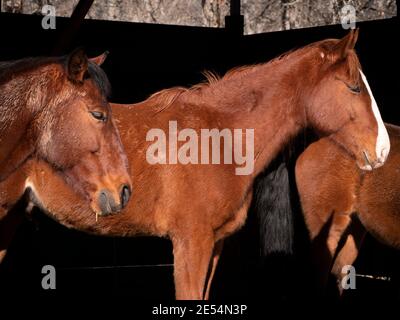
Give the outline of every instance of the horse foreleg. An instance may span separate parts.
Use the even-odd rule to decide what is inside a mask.
[[[210,266],[210,270],[209,275],[207,281],[206,292],[204,296],[204,300],[208,300],[209,298],[210,291],[213,278],[215,274],[216,269],[223,247],[223,240],[219,240],[215,245],[213,252],[213,254]]]
[[[344,289],[342,283],[342,281],[346,274],[342,272],[344,266],[353,264],[357,257],[361,246],[366,234],[365,228],[356,219],[352,224],[345,242],[342,248],[338,252],[336,258],[332,267],[331,274],[336,278],[338,291],[341,296]]]
[[[214,238],[212,233],[202,233],[197,231],[182,239],[173,239],[174,253],[174,274],[176,299],[181,300],[200,300],[204,298],[204,293],[207,274],[214,246]]]
[[[335,255],[340,241],[343,235],[351,222],[351,217],[347,214],[333,214],[332,218],[326,223],[330,224],[327,227],[329,228],[325,238],[319,239],[318,238],[317,245],[314,244],[314,251],[313,253],[314,259],[318,268],[318,285],[320,290],[325,291],[327,287],[328,282],[330,273]],[[327,252],[324,256],[323,252]]]
[[[179,239],[173,239],[173,245],[174,267],[174,275],[175,295],[177,300],[184,300],[186,298],[186,294],[189,293],[190,288],[190,284],[186,258],[185,253],[184,243]]]

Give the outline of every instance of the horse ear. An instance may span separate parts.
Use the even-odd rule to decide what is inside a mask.
[[[93,58],[90,58],[89,61],[99,66],[101,66],[103,64],[107,57],[109,53],[110,52],[106,51],[105,52],[98,56]]]
[[[344,37],[333,47],[333,52],[332,52],[336,57],[336,58],[340,60],[346,58],[349,52],[354,49],[356,43],[358,38],[359,31],[358,27],[357,29],[353,29]]]
[[[67,71],[69,80],[70,80],[75,83],[83,83],[84,77],[88,69],[88,59],[83,49],[79,48],[75,50],[68,56],[67,61]]]

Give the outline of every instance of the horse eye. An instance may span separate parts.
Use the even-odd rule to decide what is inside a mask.
[[[91,115],[97,120],[104,122],[108,119],[107,118],[106,115],[102,112],[98,111],[90,111]]]
[[[360,93],[361,91],[361,90],[360,86],[352,86],[348,85],[348,87],[350,90],[351,91],[355,93]]]

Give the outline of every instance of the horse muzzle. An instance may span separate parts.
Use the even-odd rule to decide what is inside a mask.
[[[120,212],[128,203],[131,196],[131,189],[128,184],[124,184],[119,187],[119,192],[113,192],[108,189],[103,189],[99,191],[96,202],[97,202],[95,206],[97,210],[95,210],[99,215],[104,216]]]
[[[388,150],[384,149],[381,153],[379,157],[378,157],[374,160],[373,161],[366,150],[362,151],[362,153],[364,161],[364,165],[360,166],[359,166],[361,170],[370,171],[371,171],[380,167],[383,166],[387,159],[389,152]]]

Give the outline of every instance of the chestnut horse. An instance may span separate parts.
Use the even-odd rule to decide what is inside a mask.
[[[175,290],[177,299],[199,299],[208,298],[211,281],[222,249],[223,240],[244,224],[251,199],[254,179],[286,144],[289,139],[307,126],[323,135],[329,135],[353,155],[359,168],[371,170],[380,166],[385,162],[390,147],[389,140],[374,99],[367,89],[368,85],[360,69],[358,59],[353,49],[357,38],[357,32],[353,31],[341,40],[331,39],[315,43],[264,64],[240,69],[229,73],[221,79],[187,89],[177,88],[161,91],[142,103],[131,105],[111,105],[130,164],[134,169],[131,175],[136,194],[120,215],[114,215],[96,222],[85,201],[81,199],[45,164],[39,161],[30,161],[20,173],[29,177],[34,186],[33,202],[45,210],[64,225],[94,234],[118,236],[134,236],[140,234],[168,237],[173,242]],[[168,132],[170,120],[175,120],[179,128],[191,128],[193,133],[209,128],[227,129],[248,128],[254,129],[254,143],[238,143],[248,148],[254,147],[254,170],[247,175],[237,175],[234,164],[198,164],[191,162],[184,164],[179,162],[151,164],[146,156],[154,144],[148,141],[149,133],[154,127],[159,132]],[[160,159],[167,159],[165,154],[159,150]],[[204,148],[210,147],[208,141]]]
[[[310,145],[297,160],[296,167],[296,181],[306,224],[310,233],[314,248],[314,256],[318,263],[321,285],[325,288],[330,273],[336,278],[338,291],[342,293],[341,279],[347,274],[342,273],[343,266],[353,264],[357,257],[359,250],[367,231],[384,244],[400,249],[400,175],[399,171],[400,163],[400,127],[386,124],[391,142],[391,152],[385,166],[372,172],[361,171],[354,164],[353,158],[329,139],[322,139]],[[321,248],[325,249],[328,255],[321,255]]]
[[[127,203],[130,194],[131,184],[127,160],[117,129],[112,118],[111,109],[107,101],[110,87],[107,77],[98,66],[105,60],[105,55],[88,60],[83,50],[76,50],[66,57],[58,58],[32,58],[0,63],[0,182],[8,185],[1,195],[0,218],[0,236],[4,244],[8,243],[13,238],[13,230],[7,227],[8,222],[2,223],[2,220],[15,219],[6,215],[26,189],[35,189],[28,177],[18,183],[14,182],[13,175],[19,175],[19,168],[30,159],[39,159],[47,163],[77,192],[88,201],[93,212],[100,215],[118,211]],[[6,253],[6,244],[0,247],[0,263]]]
[[[398,170],[400,163],[400,127],[386,123],[391,143],[391,151],[385,166],[371,172],[361,171],[354,163],[354,159],[340,146],[328,137],[320,139],[305,148],[306,144],[314,138],[307,134],[300,137],[301,143],[292,143],[290,155],[285,154],[276,159],[273,168],[257,178],[254,188],[252,209],[260,218],[260,228],[264,255],[276,253],[292,254],[294,245],[295,216],[300,210],[304,218],[311,242],[312,261],[316,275],[316,288],[321,293],[326,293],[328,281],[331,274],[336,279],[338,294],[343,293],[342,280],[345,275],[342,270],[345,265],[352,265],[357,257],[364,238],[367,232],[386,245],[400,249],[400,188],[398,184],[400,177]]]
[[[107,77],[98,65],[104,61],[105,55],[89,60],[79,48],[66,57],[56,58],[28,58],[16,61],[0,62],[0,181],[4,181],[28,159],[33,157],[43,160],[53,167],[74,188],[90,201],[93,211],[99,214],[107,214],[119,210],[127,203],[131,188],[131,182],[127,167],[127,161],[119,135],[112,118],[111,110],[107,100],[110,88]],[[0,219],[2,219],[18,197],[17,193],[13,199],[0,207]],[[25,188],[33,187],[27,179]]]

